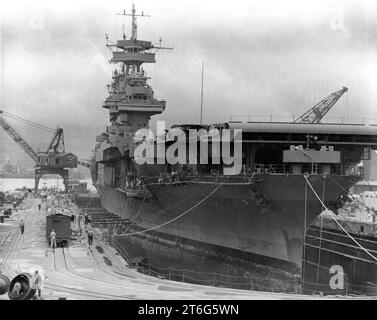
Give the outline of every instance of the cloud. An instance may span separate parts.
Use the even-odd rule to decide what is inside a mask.
[[[139,19],[139,35],[155,42],[162,35],[163,45],[175,47],[173,51],[157,52],[157,64],[145,66],[157,98],[167,99],[167,109],[162,115],[154,116],[152,122],[164,118],[169,124],[199,121],[200,101],[201,63],[205,61],[204,121],[209,122],[223,122],[229,120],[230,114],[250,114],[254,117],[275,115],[290,119],[300,114],[341,86],[349,86],[349,91],[329,113],[328,117],[377,117],[374,102],[377,97],[377,75],[376,53],[377,23],[374,18],[377,12],[377,4],[372,1],[237,1],[230,3],[226,1],[162,1],[156,2],[138,0],[136,4],[137,8],[152,15],[152,19]],[[122,18],[113,14],[124,10],[124,2],[118,1],[109,3],[77,1],[72,2],[33,2],[15,2],[3,10],[2,48],[3,100],[8,111],[54,127],[58,124],[66,129],[66,146],[88,158],[95,142],[95,135],[101,133],[108,121],[108,112],[100,107],[106,96],[106,85],[110,82],[112,66],[107,63],[111,55],[105,45],[104,35],[108,32],[113,40],[121,36]],[[126,33],[129,34],[129,20],[126,20]],[[26,134],[32,136],[35,132],[30,129]]]

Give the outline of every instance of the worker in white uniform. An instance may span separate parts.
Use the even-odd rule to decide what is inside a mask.
[[[54,230],[54,228],[50,234],[50,246],[53,248],[57,247],[56,240],[56,234]]]

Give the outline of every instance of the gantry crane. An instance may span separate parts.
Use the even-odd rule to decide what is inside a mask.
[[[45,174],[59,174],[63,179],[66,193],[68,191],[68,168],[77,168],[78,160],[77,156],[71,153],[66,153],[65,149],[63,129],[59,127],[55,130],[45,126],[11,114],[7,112],[0,110],[0,125],[8,134],[36,163],[35,170],[35,191],[37,191],[40,178]],[[36,152],[17,132],[4,118],[4,116],[17,120],[48,132],[53,133],[53,137],[48,147],[46,152]]]
[[[302,115],[293,121],[293,123],[320,123],[321,120],[326,114],[341,97],[344,93],[348,91],[349,88],[344,87],[332,93],[324,99],[307,111]]]

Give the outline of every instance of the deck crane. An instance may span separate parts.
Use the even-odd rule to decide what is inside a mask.
[[[17,144],[35,161],[35,191],[37,191],[40,178],[45,174],[59,174],[63,179],[66,193],[68,190],[68,168],[77,168],[78,160],[77,156],[71,153],[66,153],[65,149],[63,129],[59,127],[55,130],[48,127],[28,120],[9,113],[4,111],[0,110],[0,125]],[[46,151],[47,152],[36,152],[17,132],[4,118],[4,116],[12,119],[17,120],[48,132],[53,133],[53,137]]]
[[[309,123],[311,124],[320,123],[321,120],[326,114],[341,97],[344,93],[348,91],[348,88],[342,86],[342,88],[332,93],[324,99],[303,114],[292,122],[295,123]]]

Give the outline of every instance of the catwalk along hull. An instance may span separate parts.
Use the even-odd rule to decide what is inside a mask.
[[[131,224],[118,231],[117,239],[132,256],[142,256],[155,265],[162,267],[172,267],[193,268],[213,272],[232,274],[236,276],[245,275],[254,275],[275,278],[282,280],[294,278],[301,274],[302,251],[305,220],[307,227],[322,212],[322,206],[313,193],[305,188],[306,181],[303,175],[263,174],[254,176],[254,183],[245,183],[245,176],[240,176],[228,178],[224,177],[216,183],[208,181],[191,181],[169,184],[149,184],[148,189],[152,196],[139,199],[129,197],[123,192],[109,186],[97,186],[103,207],[111,213],[130,220]],[[325,194],[325,203],[331,206],[344,191],[337,184],[347,187],[355,183],[355,178],[343,176],[332,176],[330,181],[327,176],[313,175],[308,178],[318,194]],[[195,256],[201,258],[193,261]]]

